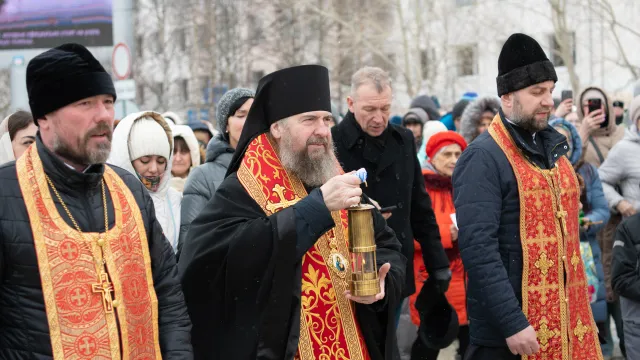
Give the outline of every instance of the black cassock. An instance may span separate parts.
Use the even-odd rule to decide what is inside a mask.
[[[297,351],[300,327],[301,258],[315,243],[319,237],[334,226],[330,213],[324,204],[321,192],[317,188],[295,205],[268,216],[246,191],[234,172],[223,182],[212,199],[192,224],[180,257],[179,268],[184,293],[193,325],[192,340],[196,359],[252,360],[256,359],[275,360],[292,359]],[[371,305],[356,304],[356,317],[372,360],[384,360],[399,359],[395,332],[396,324],[395,319],[405,278],[406,259],[401,253],[401,245],[378,211],[374,215],[378,268],[388,262],[391,268],[386,278],[385,299]]]

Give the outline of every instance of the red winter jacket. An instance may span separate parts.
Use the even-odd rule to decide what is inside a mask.
[[[452,277],[449,289],[446,294],[447,299],[456,311],[461,325],[468,325],[466,303],[466,283],[465,274],[457,242],[452,240],[450,228],[453,223],[451,216],[455,211],[453,200],[451,178],[437,174],[431,170],[423,170],[424,177],[427,191],[431,199],[433,209],[440,232],[441,241],[449,260]],[[414,273],[416,292],[410,298],[411,319],[417,326],[420,322],[419,315],[414,305],[417,297],[428,275],[422,257],[421,249],[418,242],[414,242],[415,246],[414,263]]]

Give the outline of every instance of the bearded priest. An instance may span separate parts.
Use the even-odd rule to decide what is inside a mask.
[[[597,330],[591,311],[587,280],[580,248],[579,208],[581,191],[578,179],[566,155],[570,146],[565,137],[548,124],[553,104],[552,94],[557,78],[554,67],[537,41],[528,35],[517,33],[507,39],[498,58],[497,90],[501,100],[501,107],[486,132],[478,136],[463,153],[456,165],[453,177],[454,202],[459,230],[459,245],[463,264],[467,274],[467,311],[470,322],[470,342],[464,360],[543,360],[552,359],[597,360],[602,358]]]
[[[347,238],[348,230],[346,209],[362,201],[361,179],[353,173],[343,175],[335,155],[329,127],[332,119],[328,70],[321,66],[307,65],[280,70],[261,79],[237,149],[225,179],[212,200],[192,224],[184,245],[179,266],[185,298],[194,326],[192,333],[195,358],[200,359],[373,359],[399,359],[395,331],[395,315],[404,282],[405,259],[401,253],[401,245],[379,212],[374,213],[376,252],[380,283],[379,294],[368,297],[355,297],[349,291],[350,268]]]
[[[174,253],[157,220],[151,197],[138,178],[123,169],[105,164],[111,151],[116,93],[111,77],[88,49],[78,44],[64,44],[35,56],[26,67],[26,80],[30,106],[38,132],[35,140],[18,161],[0,165],[0,359],[155,359],[188,360],[193,358],[190,342],[190,322],[180,286]]]

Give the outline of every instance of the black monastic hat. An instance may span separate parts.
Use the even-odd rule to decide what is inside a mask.
[[[498,66],[499,74],[497,78],[497,90],[499,96],[520,90],[529,86],[551,80],[555,82],[558,80],[554,67],[537,41],[526,34],[516,33],[509,37],[503,46],[498,61]]]
[[[256,92],[253,104],[247,117],[241,136],[230,165],[227,171],[227,176],[237,171],[248,146],[256,137],[268,131],[271,125],[276,122],[294,115],[312,111],[324,111],[331,112],[330,86],[328,68],[318,65],[303,65],[280,70],[267,75],[260,80]]]

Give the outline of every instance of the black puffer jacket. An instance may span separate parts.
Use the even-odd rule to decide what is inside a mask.
[[[14,161],[0,166],[0,359],[6,360],[31,359],[53,359],[49,330],[37,260],[28,214],[21,192]],[[154,285],[158,299],[160,347],[164,359],[192,359],[192,348],[190,342],[191,324],[179,282],[176,263],[172,248],[162,233],[162,229],[156,220],[152,201],[146,190],[137,178],[123,169],[112,167],[129,187],[140,207],[148,239]],[[103,165],[94,165],[82,174],[69,168],[44,147],[38,134],[36,145],[46,171],[83,232],[104,232],[103,207],[100,182],[104,169]],[[114,226],[115,218],[111,197],[107,193],[110,227]],[[62,217],[69,225],[73,226],[56,197],[52,195]]]
[[[523,260],[520,233],[520,204],[517,180],[507,157],[487,130],[478,136],[463,153],[458,161],[453,175],[454,197],[459,235],[458,241],[464,266],[468,276],[467,302],[471,344],[493,347],[505,347],[507,338],[527,328],[529,324],[522,310],[522,282]],[[543,151],[533,144],[531,134],[510,124],[505,120],[497,118],[492,121],[502,121],[516,143],[530,161],[540,168],[550,169],[568,150],[566,138],[551,127],[537,133],[535,139],[543,139]]]
[[[205,163],[193,169],[190,173],[185,184],[182,200],[180,234],[177,249],[177,256],[179,257],[185,238],[193,221],[212,198],[215,192],[225,178],[226,173],[234,153],[234,149],[225,141],[219,135],[210,141],[207,147],[206,159]]]

